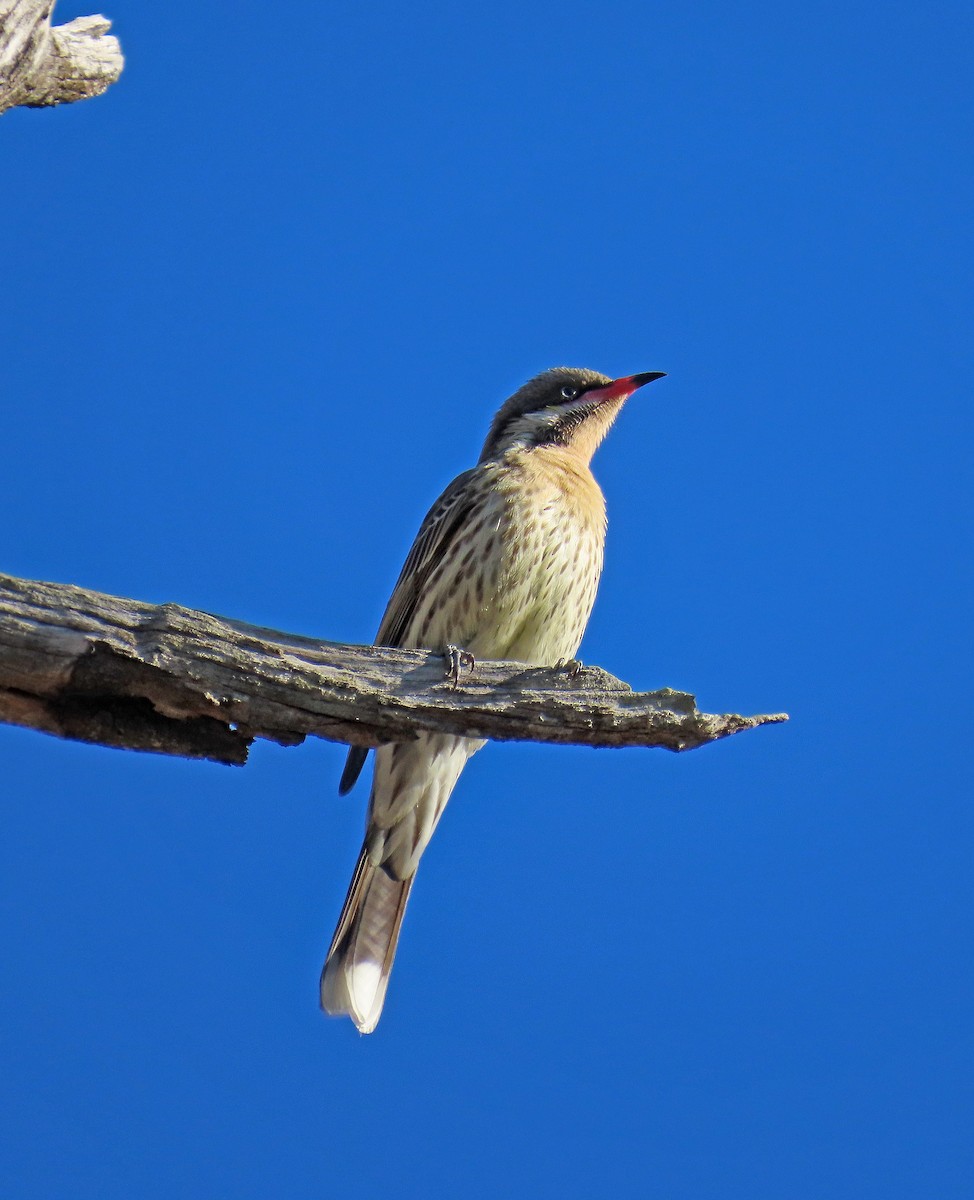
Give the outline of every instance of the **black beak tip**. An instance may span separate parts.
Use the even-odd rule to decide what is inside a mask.
[[[667,376],[665,372],[646,372],[634,375],[632,379],[637,388]]]

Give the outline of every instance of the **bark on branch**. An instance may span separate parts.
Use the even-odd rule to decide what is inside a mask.
[[[53,105],[99,95],[120,77],[124,62],[118,39],[107,35],[112,23],[102,16],[81,17],[55,29],[50,26],[54,0],[0,0],[0,113],[18,105],[35,107]]]
[[[169,604],[156,606],[73,587],[0,575],[0,721],[86,742],[243,765],[255,737],[295,746],[309,735],[365,746],[410,739],[423,730],[505,740],[516,739],[601,746],[655,746],[681,751],[763,724],[787,720],[785,713],[750,717],[698,713],[692,695],[667,689],[641,694],[599,668],[584,668],[573,678],[567,670],[528,667],[515,663],[479,663],[455,688],[445,676],[443,657],[429,653],[340,644],[272,631]]]

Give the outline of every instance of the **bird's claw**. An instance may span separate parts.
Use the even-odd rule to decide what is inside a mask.
[[[452,644],[447,646],[445,656],[447,663],[446,677],[451,681],[453,689],[458,688],[461,669],[473,670],[476,664],[475,655]]]
[[[583,669],[583,664],[578,660],[574,658],[567,659],[561,658],[554,665],[554,670],[559,671],[565,671],[571,680],[576,679]]]

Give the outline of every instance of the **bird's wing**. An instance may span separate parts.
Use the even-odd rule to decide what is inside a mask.
[[[477,501],[477,491],[468,485],[479,470],[475,467],[459,475],[440,496],[425,517],[394,588],[374,642],[377,646],[400,647],[431,573],[465,523]],[[344,770],[339,785],[339,794],[344,795],[353,787],[364,765],[368,752],[365,748],[352,746],[349,750]]]
[[[455,479],[442,494],[425,517],[394,588],[375,639],[376,646],[403,647],[406,632],[434,567],[439,563],[459,530],[465,523],[478,498],[478,491],[467,486],[477,472],[477,468],[472,468]]]

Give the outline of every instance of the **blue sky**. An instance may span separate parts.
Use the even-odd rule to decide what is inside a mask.
[[[530,374],[562,362],[615,374],[664,369],[670,377],[634,397],[594,462],[611,513],[606,568],[582,655],[642,688],[683,687],[708,711],[790,711],[792,722],[685,755],[513,745],[487,747],[465,773],[419,875],[383,1020],[371,1039],[317,1012],[317,978],[360,841],[366,787],[338,799],[341,746],[256,747],[245,770],[108,751],[0,727],[5,833],[0,841],[1,1077],[8,1115],[0,1184],[4,1197],[563,1196],[944,1198],[969,1196],[972,1163],[971,758],[967,716],[971,595],[972,14],[968,5],[554,4],[315,6],[195,5],[109,9],[128,59],[122,81],[97,101],[3,117],[4,317],[1,569],[339,640],[369,641],[422,514],[446,483],[475,459],[495,406]],[[63,2],[60,21],[92,10]]]

